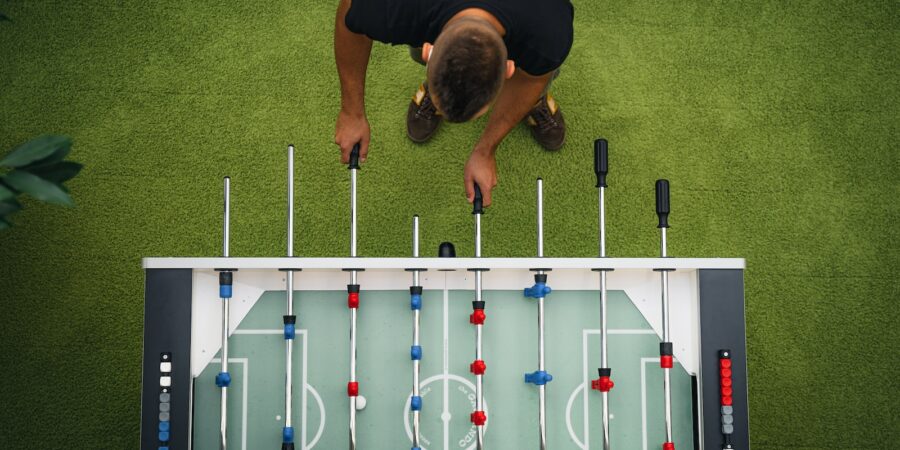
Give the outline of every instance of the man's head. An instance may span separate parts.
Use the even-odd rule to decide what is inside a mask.
[[[426,43],[423,47],[423,59],[427,61],[427,71],[428,87],[434,102],[438,109],[449,122],[463,122],[476,118],[485,113],[499,92],[504,80],[510,77],[515,69],[512,61],[507,61],[507,49],[499,32],[486,20],[473,17],[463,17],[447,24],[433,45]]]

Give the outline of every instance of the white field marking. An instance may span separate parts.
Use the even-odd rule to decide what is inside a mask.
[[[247,414],[249,381],[249,362],[248,358],[228,358],[228,363],[241,364],[243,367],[243,381],[242,404],[242,436],[241,438],[243,450],[247,450]],[[215,358],[209,362],[212,363],[221,363],[221,358]]]
[[[471,381],[461,376],[454,374],[439,374],[430,377],[420,382],[420,389],[424,388],[432,383],[440,380],[447,384],[452,380],[456,381],[465,386],[474,392],[475,386]],[[408,438],[412,443],[412,431],[409,422],[409,415],[411,400],[411,394],[407,398],[404,408],[404,426]],[[486,415],[490,412],[486,399],[483,404]],[[484,426],[484,432],[487,433],[488,427],[491,421],[487,421]],[[473,450],[477,444],[473,443],[466,450]],[[429,450],[423,445],[419,445],[424,450]]]
[[[567,429],[572,439],[580,449],[587,450],[587,448],[585,444],[579,440],[574,430],[571,419],[571,410],[575,399],[578,393],[582,392],[584,389],[584,384],[579,384],[577,388],[573,391],[568,400],[566,408],[566,421]]]
[[[646,405],[647,396],[646,393],[646,363],[655,361],[655,358],[641,358],[641,399],[642,421],[642,446],[643,450],[647,450],[648,446],[647,428]]]
[[[309,333],[307,329],[300,330],[303,337],[302,358],[303,369],[301,378],[304,388],[301,395],[301,410],[303,415],[303,419],[301,429],[301,450],[307,450],[312,447],[308,445],[307,437],[308,421],[308,401],[307,390],[312,388],[308,383],[308,347]],[[319,435],[320,436],[324,427],[325,419],[325,409],[319,400],[321,413]]]
[[[303,419],[301,423],[301,436],[302,450],[312,449],[312,445],[307,445],[308,411],[308,403],[306,389],[304,389],[301,395],[301,410],[303,413]],[[300,329],[295,332],[303,337],[302,354],[303,363],[302,378],[302,385],[313,389],[308,383],[308,341],[309,333],[307,329]],[[233,335],[237,334],[242,335],[283,335],[284,331],[279,329],[243,329],[233,331]],[[321,415],[320,429],[324,425],[325,409],[320,399],[319,403]]]
[[[443,424],[444,450],[450,450],[450,443],[449,432],[451,416],[449,409],[449,348],[450,344],[449,331],[449,291],[447,283],[447,272],[444,273],[445,282],[443,296],[443,392],[443,408],[441,417]]]
[[[584,405],[583,440],[581,446],[583,450],[588,450],[590,446],[589,435],[589,420],[588,393],[590,392],[588,372],[588,335],[597,335],[601,334],[601,330],[595,329],[583,329],[582,347],[583,359],[583,383],[580,387],[576,388],[572,395],[573,399],[578,391],[585,391],[583,405]],[[608,329],[608,335],[656,335],[655,331],[651,329]],[[571,422],[570,411],[567,406],[567,424]],[[570,426],[570,433],[577,444],[579,442]],[[643,424],[644,434],[646,434],[646,423]],[[653,358],[642,358],[642,362],[645,359],[654,360]]]
[[[326,414],[325,410],[324,403],[318,392],[310,385],[306,384],[306,389],[310,391],[317,403],[321,412],[321,418],[320,422],[319,427],[312,441],[308,446],[306,445],[303,447],[306,449],[312,449],[318,442],[323,434],[325,423]]]

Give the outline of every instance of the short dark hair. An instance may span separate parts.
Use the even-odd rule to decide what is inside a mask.
[[[490,25],[477,23],[445,29],[438,38],[428,64],[427,76],[430,91],[440,111],[449,122],[464,122],[470,120],[481,110],[494,99],[501,87],[504,79],[507,55],[505,44],[499,34]]]

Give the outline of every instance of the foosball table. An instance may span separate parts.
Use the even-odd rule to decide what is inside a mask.
[[[599,256],[594,258],[560,258],[543,256],[543,180],[537,180],[538,235],[535,258],[482,257],[481,249],[482,204],[478,185],[473,203],[475,257],[456,257],[454,245],[445,242],[434,254],[419,254],[420,217],[412,217],[410,257],[368,258],[356,255],[358,151],[350,155],[350,257],[308,258],[293,256],[293,146],[288,151],[288,250],[284,257],[244,258],[229,255],[230,179],[225,179],[223,256],[204,258],[145,258],[145,313],[141,429],[142,450],[235,449],[478,449],[651,449],[749,449],[743,273],[743,258],[672,258],[666,252],[670,183],[660,179],[655,186],[660,235],[660,258],[615,258],[606,256],[604,199],[608,169],[607,142],[595,141],[594,162],[599,198]]]

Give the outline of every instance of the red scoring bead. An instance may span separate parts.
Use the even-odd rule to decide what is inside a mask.
[[[732,385],[732,380],[729,378],[722,378],[721,381],[721,386],[724,387],[731,387]]]
[[[660,357],[660,367],[663,368],[669,368],[669,369],[673,368],[673,357],[670,355],[664,355]]]
[[[732,397],[730,396],[723,396],[721,400],[723,406],[731,406],[733,402]]]
[[[721,391],[722,396],[732,396],[733,394],[733,389],[730,387],[723,387],[722,386]]]
[[[472,423],[477,426],[483,426],[486,422],[486,416],[485,412],[481,411],[474,411],[470,417]]]
[[[486,319],[486,315],[483,309],[476,309],[470,316],[470,323],[476,325],[483,325]]]
[[[359,386],[358,382],[349,382],[347,386],[347,392],[349,397],[354,397],[358,396],[359,392]]]
[[[348,293],[348,307],[352,309],[357,309],[359,306],[359,293]]]
[[[486,370],[486,363],[482,360],[475,360],[470,366],[470,371],[475,375],[483,375]]]
[[[667,442],[662,445],[663,450],[675,450],[675,448],[674,443],[668,442]]]
[[[724,368],[720,370],[720,373],[721,377],[726,378],[731,378],[732,374],[732,370],[727,368]]]
[[[615,385],[613,381],[608,377],[600,377],[600,378],[591,382],[592,389],[597,390],[603,392],[609,392]]]
[[[729,359],[721,359],[720,362],[720,367],[724,369],[730,369],[732,366],[732,361]]]

